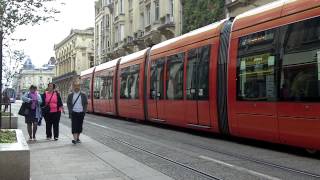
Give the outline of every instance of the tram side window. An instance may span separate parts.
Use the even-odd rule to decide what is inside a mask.
[[[108,86],[107,81],[107,77],[105,76],[101,76],[100,92],[100,99],[106,99],[108,98],[107,91]]]
[[[274,46],[275,34],[275,30],[273,29],[256,33],[240,38],[239,42],[239,46],[237,66],[237,99],[244,101],[273,101],[276,99],[275,66],[276,59]]]
[[[154,61],[151,63],[150,74],[150,99],[156,99],[156,95],[157,83],[157,70],[156,61]]]
[[[90,81],[87,77],[87,79],[84,79],[81,85],[81,91],[85,93],[87,96],[89,100],[90,98]]]
[[[198,99],[196,97],[197,75],[196,77],[197,71],[197,67],[198,53],[198,49],[193,49],[188,52],[187,73],[186,91],[187,99],[190,100],[194,100]]]
[[[139,79],[140,65],[134,65],[123,69],[121,72],[121,81],[120,94],[120,98],[125,99],[138,99],[139,97]]]
[[[188,52],[187,74],[187,85],[186,89],[187,99],[190,100],[208,100],[209,96],[209,69],[210,49],[211,45],[207,45],[199,48],[193,49]]]
[[[198,99],[201,100],[207,100],[209,97],[209,67],[210,51],[210,47],[212,46],[209,45],[199,48],[199,67],[198,74],[199,78],[198,93]]]
[[[315,18],[295,23],[285,26],[281,28],[282,34],[285,34],[283,41],[283,58],[281,76],[281,80],[280,91],[279,96],[281,101],[304,101],[308,102],[315,101],[320,101],[320,31],[320,17]]]
[[[138,99],[139,97],[139,79],[140,65],[134,65],[130,67],[130,76],[128,78],[128,87],[127,85],[128,93],[128,99]]]
[[[108,99],[112,99],[113,97],[113,76],[109,76],[107,79],[107,95]]]
[[[165,58],[162,58],[162,59],[158,61],[157,68],[157,95],[159,99],[164,99],[164,66]]]
[[[165,59],[163,58],[159,58],[161,59],[154,60],[151,65],[150,74],[150,99],[154,99],[158,98],[159,99],[163,99],[164,95],[163,91],[164,85],[164,81],[163,83],[164,77],[164,61]]]
[[[94,89],[93,93],[94,99],[100,99],[100,88],[102,84],[101,83],[101,77],[97,76],[99,77],[95,77],[94,82]]]
[[[180,54],[173,55],[168,57],[167,60],[167,77],[166,82],[167,84],[166,89],[167,99],[178,100],[183,99],[183,83],[184,79],[183,78],[184,66],[183,61],[184,63],[184,53],[180,53]]]
[[[121,75],[120,90],[120,99],[126,99],[128,96],[127,85],[127,81],[129,73],[129,67],[125,68],[121,70],[121,74],[120,77]]]

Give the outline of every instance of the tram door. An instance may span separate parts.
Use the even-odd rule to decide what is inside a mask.
[[[165,58],[160,58],[162,59],[155,60],[151,62],[150,77],[150,99],[149,104],[150,106],[149,115],[152,120],[161,120],[159,121],[165,120],[164,113],[164,101],[163,103],[164,97],[164,72]]]
[[[282,61],[280,83],[279,102],[277,107],[278,113],[278,121],[280,140],[285,143],[313,148],[320,148],[320,135],[319,131],[320,123],[320,69],[320,17],[313,18],[281,27],[281,33],[286,38],[283,38],[281,48],[281,57]]]
[[[187,54],[186,77],[186,107],[185,111],[187,124],[193,126],[205,126],[210,127],[210,114],[209,109],[210,111],[209,104],[209,69],[210,49],[211,45],[207,45],[202,47],[190,50]]]

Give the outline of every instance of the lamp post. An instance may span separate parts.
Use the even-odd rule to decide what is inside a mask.
[[[0,30],[0,111],[1,113],[2,105],[2,65],[3,53],[2,49],[3,45],[3,30],[1,25]],[[2,115],[0,115],[0,128],[1,130],[2,119]]]

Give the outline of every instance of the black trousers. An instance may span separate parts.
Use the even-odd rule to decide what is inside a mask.
[[[72,112],[71,118],[72,124],[71,122],[72,128],[72,134],[77,133],[81,133],[83,128],[82,129],[83,125],[83,121],[85,114],[84,112],[79,112],[81,113],[76,112]]]
[[[52,138],[52,126],[53,128],[53,132],[54,138],[58,138],[59,136],[59,125],[61,114],[61,112],[56,112],[52,113],[49,113],[44,117],[46,122],[46,134],[47,138]]]

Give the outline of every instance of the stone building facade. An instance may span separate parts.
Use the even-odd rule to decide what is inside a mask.
[[[48,63],[38,68],[33,65],[31,59],[27,59],[24,64],[16,78],[14,85],[15,89],[16,87],[17,95],[18,97],[22,95],[26,92],[28,91],[30,86],[33,85],[37,86],[40,93],[42,93],[45,89],[46,88],[48,83],[51,82],[55,74],[54,69],[55,63],[54,58],[51,58]]]
[[[225,0],[226,16],[229,17],[235,17],[235,16],[254,8],[270,3],[275,1],[277,0]]]
[[[181,35],[182,29],[182,9],[181,0],[99,0],[95,2],[95,39],[94,37],[95,45],[95,65],[100,64],[124,55],[132,53],[143,49],[154,44],[156,44],[168,39]]]
[[[73,80],[79,78],[81,71],[85,70],[93,66],[94,66],[94,53],[93,48],[94,28],[88,28],[84,30],[71,30],[70,34],[63,40],[59,43],[54,45],[54,48],[56,59],[55,78],[54,76],[53,81],[57,86],[59,91],[62,97],[63,101],[66,101],[67,96],[71,89],[71,85]]]

